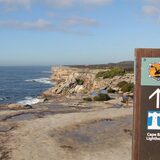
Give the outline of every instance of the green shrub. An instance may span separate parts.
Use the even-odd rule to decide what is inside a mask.
[[[94,99],[94,101],[107,101],[111,99],[108,94],[100,93],[92,99]]]
[[[114,89],[110,88],[106,91],[109,93],[115,93],[116,91]]]
[[[105,76],[106,72],[109,72],[107,71],[101,71],[96,74],[96,78],[103,77]]]
[[[132,83],[128,83],[124,85],[121,89],[123,92],[133,92],[134,88],[134,84]]]
[[[111,68],[110,70],[106,71],[102,71],[97,73],[96,78],[102,77],[103,79],[108,78],[114,78],[112,77],[117,76],[124,75],[125,74],[125,70],[117,67],[113,67],[115,68]]]
[[[116,85],[120,88],[121,88],[125,85],[129,83],[125,81],[122,81],[120,82]]]
[[[93,100],[89,97],[87,97],[82,99],[85,101],[91,101]]]
[[[76,79],[76,84],[79,85],[83,85],[84,84],[84,80],[80,79]]]
[[[82,94],[87,94],[88,92],[88,90],[86,89],[84,89],[79,92]]]

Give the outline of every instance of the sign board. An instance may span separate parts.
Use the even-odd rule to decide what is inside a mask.
[[[135,87],[134,110],[134,115],[133,146],[133,153],[132,160],[160,160],[160,49],[136,49],[135,52],[136,61],[135,66]]]

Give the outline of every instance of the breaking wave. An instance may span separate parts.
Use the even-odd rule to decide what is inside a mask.
[[[19,101],[17,102],[18,104],[27,105],[31,105],[36,104],[40,102],[43,102],[43,99],[41,99],[30,97],[25,97],[24,100]]]
[[[24,81],[29,82],[35,82],[47,84],[53,84],[50,79],[51,78],[39,78],[37,79],[29,79]]]
[[[0,101],[3,101],[9,99],[11,97],[0,97]]]
[[[47,73],[51,74],[53,72],[49,71],[42,71],[42,73]]]

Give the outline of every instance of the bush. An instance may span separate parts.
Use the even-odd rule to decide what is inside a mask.
[[[121,88],[125,85],[129,83],[125,81],[122,81],[120,82],[116,85],[120,88]]]
[[[89,97],[87,97],[82,99],[85,101],[91,101],[93,100]]]
[[[134,88],[134,84],[132,83],[128,83],[124,85],[121,89],[123,92],[133,92]]]
[[[76,84],[79,85],[83,85],[84,84],[84,80],[80,79],[76,79]]]
[[[88,92],[88,90],[86,89],[84,89],[79,92],[82,94],[87,94]]]
[[[94,99],[94,101],[107,101],[111,99],[108,94],[100,93],[92,99]]]
[[[124,75],[125,74],[125,70],[117,67],[113,67],[115,68],[111,68],[110,70],[106,71],[102,71],[97,73],[96,78],[102,77],[103,79],[108,78],[114,78],[112,77],[117,76]]]
[[[96,74],[96,78],[104,77],[106,73],[107,72],[109,71],[101,71]]]
[[[115,93],[116,91],[114,89],[110,88],[106,91],[109,93]]]

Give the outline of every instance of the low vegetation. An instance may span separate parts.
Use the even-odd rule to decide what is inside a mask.
[[[88,90],[86,89],[84,89],[79,92],[82,94],[88,94]]]
[[[133,92],[134,88],[134,84],[133,83],[129,83],[125,85],[120,89],[124,92]]]
[[[84,101],[89,101],[87,102],[92,101],[92,98],[88,97],[87,97],[83,98]]]
[[[132,72],[133,74],[134,65],[134,61],[121,61],[123,62],[114,63],[102,64],[88,65],[69,65],[69,67],[78,68],[82,68],[97,69],[105,69],[109,67],[111,68],[112,67],[117,67],[125,69],[126,72]]]
[[[110,88],[106,91],[109,93],[115,93],[117,91],[115,90],[111,88]]]
[[[123,81],[117,84],[117,85],[121,90],[123,92],[133,92],[134,88],[134,84],[130,82]]]
[[[103,79],[108,78],[112,78],[116,76],[123,76],[125,74],[125,70],[117,67],[113,67],[115,68],[111,68],[110,70],[105,71],[101,71],[97,73],[96,78],[98,78],[102,77]]]
[[[125,85],[129,83],[125,81],[122,81],[120,82],[116,85],[120,88],[121,88]]]
[[[76,79],[76,84],[79,85],[83,85],[84,84],[84,80],[80,79]]]
[[[95,101],[107,101],[111,99],[109,95],[108,94],[100,93],[92,99]]]

